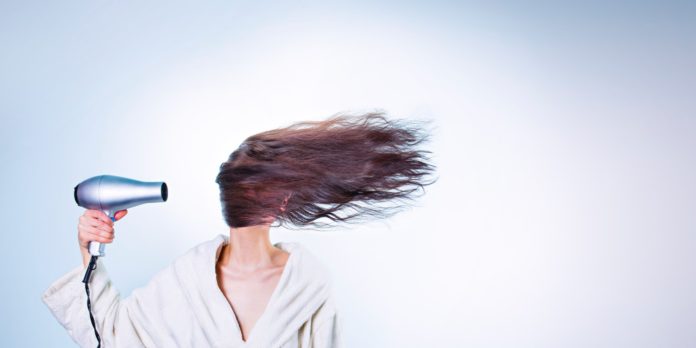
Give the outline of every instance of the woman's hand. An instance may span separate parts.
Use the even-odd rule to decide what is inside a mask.
[[[78,240],[83,260],[84,267],[88,265],[91,257],[88,249],[90,241],[94,241],[107,244],[113,242],[114,234],[113,222],[103,211],[88,209],[80,216],[78,224]],[[119,220],[127,214],[127,210],[121,210],[116,212],[115,219]]]

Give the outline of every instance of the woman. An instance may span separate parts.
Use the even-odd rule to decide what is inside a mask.
[[[90,240],[110,244],[114,238],[113,222],[99,210],[88,210],[79,218],[78,237],[83,263],[54,282],[43,295],[43,300],[74,340],[82,346],[134,347],[337,347],[341,345],[340,318],[332,294],[330,277],[322,264],[301,244],[294,242],[270,243],[269,228],[284,225],[302,227],[329,227],[336,222],[355,222],[367,217],[385,218],[400,210],[418,189],[433,182],[424,180],[435,168],[428,161],[428,152],[415,148],[428,138],[422,129],[406,122],[389,120],[381,113],[369,113],[360,116],[336,115],[324,121],[304,122],[250,136],[221,166],[215,182],[219,185],[223,216],[229,228],[229,234],[222,234],[191,249],[153,277],[146,286],[133,291],[131,295],[123,299],[112,285],[100,258],[92,275],[90,286],[91,309],[95,324],[93,329],[86,306],[87,299],[81,279],[90,258],[87,247]],[[128,211],[124,210],[116,213],[115,220],[123,218]]]

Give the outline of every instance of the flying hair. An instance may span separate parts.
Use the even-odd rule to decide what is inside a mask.
[[[262,132],[248,137],[221,165],[215,182],[219,185],[223,217],[229,227],[241,227],[278,222],[277,226],[326,228],[339,223],[349,223],[389,217],[409,206],[418,194],[425,192],[424,187],[437,181],[431,177],[435,170],[430,158],[431,152],[418,148],[429,140],[429,134],[424,127],[424,122],[390,119],[381,110],[362,114],[338,113],[324,120],[298,122],[286,127]]]

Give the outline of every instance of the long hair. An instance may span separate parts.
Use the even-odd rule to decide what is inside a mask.
[[[362,115],[336,114],[323,121],[307,121],[295,123],[287,127],[267,131],[250,136],[221,165],[215,182],[219,185],[223,216],[229,227],[242,227],[277,222],[282,225],[329,227],[335,222],[355,222],[370,218],[386,218],[405,208],[414,198],[417,190],[436,181],[428,179],[436,167],[429,161],[431,152],[417,148],[429,139],[429,135],[416,121],[390,120],[381,112],[371,112]]]

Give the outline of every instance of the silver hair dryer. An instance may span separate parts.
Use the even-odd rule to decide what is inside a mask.
[[[141,204],[148,203],[163,202],[167,200],[168,194],[168,189],[166,183],[162,182],[143,182],[127,178],[109,175],[101,175],[87,179],[75,186],[74,191],[74,198],[77,205],[89,209],[101,210],[115,222],[114,215],[117,211],[127,209]],[[104,249],[105,245],[95,241],[91,241],[89,247],[89,251],[92,256],[105,256]]]

